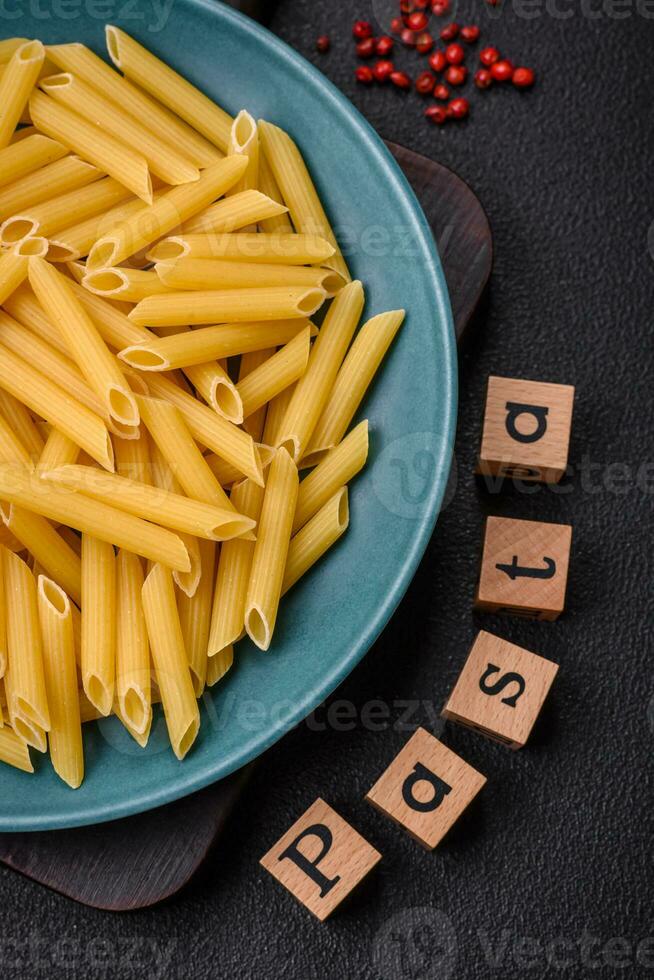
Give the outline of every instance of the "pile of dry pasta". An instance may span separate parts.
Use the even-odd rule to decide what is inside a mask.
[[[299,150],[286,132],[243,111],[234,119],[128,35],[112,26],[106,28],[108,53],[118,72],[80,43],[51,46],[20,38],[0,41],[0,550],[0,760],[31,773],[30,747],[49,754],[57,775],[74,789],[84,780],[82,723],[114,713],[140,746],[148,743],[153,705],[161,701],[173,752],[182,760],[201,726],[197,698],[230,670],[234,644],[246,634],[262,651],[270,647],[280,599],[348,527],[347,484],[366,463],[368,422],[347,429],[404,316],[403,311],[382,312],[357,329],[365,303],[362,285],[351,277]],[[329,300],[320,328],[310,319]]]

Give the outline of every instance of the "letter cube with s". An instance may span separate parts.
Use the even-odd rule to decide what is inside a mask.
[[[381,855],[323,800],[319,797],[259,862],[322,922],[340,903],[381,859]]]
[[[421,844],[431,850],[435,848],[484,785],[487,779],[423,728],[418,729],[368,793],[365,799],[386,815],[401,825]]]
[[[463,669],[442,712],[443,717],[472,728],[514,749],[524,747],[558,670],[558,665],[548,660],[485,631],[480,631]]]
[[[513,476],[524,480],[548,483],[559,483],[567,466],[574,396],[574,386],[490,376],[488,384],[481,445],[477,467],[477,473],[498,476]]]

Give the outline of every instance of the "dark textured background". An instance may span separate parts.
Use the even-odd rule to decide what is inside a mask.
[[[538,71],[538,86],[525,96],[511,90],[474,94],[471,122],[438,130],[423,123],[418,97],[355,87],[350,25],[355,15],[371,15],[369,1],[281,0],[272,17],[272,29],[318,64],[350,96],[382,134],[448,164],[470,183],[488,210],[497,258],[489,297],[462,357],[460,418],[456,456],[456,490],[403,604],[373,651],[330,700],[352,702],[360,719],[348,733],[303,725],[272,749],[258,769],[231,823],[230,835],[186,893],[159,909],[122,916],[90,911],[0,868],[3,976],[18,977],[291,978],[413,980],[500,977],[639,977],[654,974],[652,879],[652,751],[654,747],[651,554],[654,478],[651,400],[652,366],[653,259],[650,250],[654,22],[630,3],[593,2],[566,20],[545,13],[528,21],[508,2],[495,11],[476,0],[461,0],[457,20],[480,22],[486,39]],[[560,674],[528,748],[516,754],[448,725],[444,740],[489,777],[488,788],[432,856],[365,804],[362,796],[410,734],[399,725],[400,701],[416,699],[413,722],[431,726],[481,625],[561,663]],[[572,383],[578,386],[571,449],[572,476],[562,494],[543,487],[526,496],[511,489],[492,496],[471,476],[488,373]],[[574,533],[568,611],[556,625],[472,617],[471,606],[482,520],[489,513],[573,523]],[[319,794],[330,802],[384,853],[383,863],[362,889],[324,926],[315,921],[257,865],[263,852]],[[327,58],[313,54],[314,37],[327,29],[335,40]],[[388,719],[371,727],[367,705],[374,700],[389,705]]]

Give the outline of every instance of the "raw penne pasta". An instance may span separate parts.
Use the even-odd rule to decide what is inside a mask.
[[[50,164],[68,155],[68,148],[58,142],[40,134],[35,134],[0,150],[0,187],[14,183]]]
[[[0,498],[48,518],[99,538],[118,547],[123,547],[153,561],[159,561],[174,569],[186,572],[190,570],[190,563],[187,551],[180,538],[170,531],[150,523],[109,505],[81,494],[62,491],[54,487],[46,492],[40,478],[27,473],[17,472],[15,468],[10,472],[0,467]]]
[[[359,331],[339,371],[330,395],[311,438],[306,454],[321,452],[339,443],[342,439],[372,380],[404,319],[405,314],[403,310],[379,314],[367,322]]]
[[[43,575],[38,576],[38,610],[43,646],[43,661],[46,689],[50,711],[50,729],[48,733],[48,746],[54,771],[72,788],[77,789],[84,779],[84,761],[71,606],[68,596],[57,584]]]
[[[197,736],[201,724],[175,599],[173,580],[170,571],[159,563],[155,563],[145,580],[142,591],[143,607],[157,683],[160,690],[166,723],[172,748],[178,759],[184,758]]]
[[[37,470],[46,471],[62,466],[75,463],[80,455],[80,447],[59,430],[53,427],[48,434],[43,451],[40,456],[37,465]]]
[[[288,266],[276,264],[252,263],[207,259],[183,258],[173,262],[160,262],[155,267],[158,277],[169,289],[188,290],[227,290],[272,287],[301,287],[322,289],[328,299],[336,294],[344,285],[343,278],[332,270],[295,265]]]
[[[259,143],[256,120],[245,110],[241,110],[231,124],[227,150],[229,154],[244,155],[248,160],[248,166],[239,183],[227,193],[230,195],[245,190],[258,189],[259,157]]]
[[[0,464],[14,464],[29,471],[34,469],[34,461],[26,448],[5,418],[4,415],[0,414]]]
[[[124,268],[95,269],[85,274],[81,283],[86,290],[108,299],[126,301],[136,304],[146,297],[155,294],[163,294],[174,291],[174,286],[167,286],[157,272],[144,270]]]
[[[48,46],[48,58],[62,71],[71,72],[99,90],[103,95],[139,121],[145,127],[199,167],[206,167],[221,158],[221,153],[207,140],[176,116],[116,72],[88,48],[78,43]]]
[[[27,104],[45,59],[45,50],[40,41],[28,41],[14,50],[0,79],[0,148],[7,146]]]
[[[309,570],[344,533],[349,524],[348,487],[341,487],[322,507],[291,539],[287,559],[282,586],[282,596]]]
[[[265,424],[266,412],[265,400],[254,407],[248,405],[248,414],[245,418],[245,408],[243,404],[242,395],[238,391],[238,397],[240,402],[244,430],[253,438],[255,442],[260,442]],[[264,349],[243,354],[240,359],[238,380],[240,385],[254,371],[271,358],[275,353],[275,348],[264,348]],[[307,339],[307,358],[310,342],[310,330],[307,326],[306,331]],[[255,390],[251,387],[245,391],[251,393]]]
[[[126,426],[137,426],[139,421],[138,409],[134,395],[116,360],[107,347],[91,318],[70,289],[69,282],[54,266],[42,259],[31,259],[29,274],[30,284],[41,305],[49,317],[57,326],[68,344],[71,354],[88,382],[102,401],[109,417]]]
[[[106,425],[100,417],[70,396],[29,364],[0,343],[0,386],[41,416],[52,425],[58,428],[105,468],[113,470],[113,453]],[[44,446],[42,439],[39,454]]]
[[[138,556],[120,548],[116,562],[117,581],[116,594],[116,695],[121,715],[136,733],[143,734],[148,728],[152,718],[149,640],[141,600],[144,577],[143,566]]]
[[[0,64],[4,65],[9,61],[16,50],[24,44],[28,42],[28,38],[17,37],[15,38],[9,38],[0,40]]]
[[[339,248],[331,226],[298,147],[288,134],[278,127],[260,120],[258,126],[259,137],[266,157],[282,195],[282,199],[289,209],[292,222],[297,232],[302,233],[316,234],[326,239],[335,249],[334,255],[327,260],[326,265],[339,273],[347,282],[351,279],[347,265]]]
[[[248,418],[255,412],[274,398],[282,391],[301,378],[306,370],[310,351],[310,330],[307,326],[282,348],[245,376],[238,384],[238,390],[242,400],[244,418]],[[261,441],[262,431],[256,441]]]
[[[283,447],[276,452],[269,469],[254,550],[245,606],[245,628],[252,641],[262,650],[268,650],[274,632],[298,491],[298,470],[291,457]]]
[[[149,93],[222,151],[227,152],[229,142],[232,118],[191,84],[127,34],[115,26],[107,25],[105,29],[107,49],[111,59],[118,69],[130,80]]]
[[[9,146],[20,142],[34,135],[43,135],[38,133],[38,131],[35,126],[29,125],[25,125],[19,129],[15,130],[11,138]]]
[[[6,187],[0,190],[0,220],[4,220],[8,217],[65,193],[88,185],[102,176],[98,169],[91,164],[75,156],[69,155],[23,177]]]
[[[30,553],[46,574],[65,590],[79,606],[82,598],[81,583],[81,562],[77,555],[46,518],[14,504],[2,502],[0,506],[0,514],[5,525]]]
[[[144,156],[93,124],[42,92],[35,91],[29,101],[30,114],[37,128],[52,138],[69,146],[71,150],[106,173],[148,204],[152,203],[152,184],[147,162]]]
[[[56,327],[47,317],[27,282],[25,282],[4,302],[4,309],[18,323],[28,328],[29,332],[39,337],[58,352],[69,358],[69,350],[63,338]]]
[[[218,561],[208,651],[210,660],[241,637],[244,626],[246,600],[255,542],[242,539],[236,539],[222,545]],[[259,521],[265,490],[248,479],[233,486],[231,497],[232,505],[255,521]]]
[[[156,326],[193,325],[216,323],[239,323],[255,320],[264,321],[293,318],[303,318],[313,315],[322,305],[326,297],[325,291],[318,288],[290,287],[278,286],[265,288],[210,290],[200,290],[193,292],[174,292],[159,296],[151,296],[140,302],[129,315],[129,319],[138,325]]]
[[[94,215],[73,225],[57,230],[49,240],[49,248],[47,258],[53,262],[71,262],[87,255],[95,242],[104,234],[109,231],[123,220],[143,210],[147,205],[139,199],[133,199],[125,203],[121,203],[100,214]]]
[[[357,425],[341,443],[328,451],[322,460],[302,481],[293,522],[293,533],[297,532],[336,492],[340,487],[346,485],[363,467],[367,459],[369,443],[368,424],[366,419]]]
[[[294,265],[320,265],[334,253],[334,249],[326,240],[316,236],[287,233],[258,233],[237,232],[222,234],[180,234],[161,240],[148,254],[154,261],[174,262],[183,258],[194,259],[216,259],[224,262],[277,264],[285,266]]]
[[[312,349],[306,371],[296,386],[278,435],[277,444],[285,446],[298,464],[302,458],[323,411],[357,325],[364,305],[364,295],[361,282],[355,281],[348,284],[337,296],[330,307],[318,337]]]
[[[203,540],[199,543],[200,550],[201,576],[197,590],[191,598],[182,592],[178,597],[177,603],[181,629],[191,675],[195,696],[200,697],[206,684],[208,643],[211,620],[215,563],[217,545],[211,541]]]
[[[68,72],[46,78],[40,82],[40,88],[54,99],[111,135],[144,157],[152,173],[168,184],[175,185],[199,180],[200,171],[193,163],[177,153],[175,149],[142,126],[136,119],[118,105],[110,101],[78,77]]]
[[[128,345],[149,340],[152,335],[144,328],[136,325],[121,311],[115,306],[101,297],[94,295],[77,283],[70,281],[70,287],[73,293],[90,316],[102,337],[108,345],[119,350]]]
[[[279,188],[262,147],[260,143],[258,189],[272,200],[283,206],[283,199]],[[288,234],[293,232],[293,226],[286,208],[283,213],[267,218],[259,222],[259,231],[264,234]],[[330,245],[331,252],[326,258],[334,254],[335,249]]]
[[[206,683],[208,687],[212,687],[221,680],[233,665],[234,653],[234,649],[233,645],[229,645],[213,656],[208,658]]]
[[[116,565],[113,545],[83,532],[81,565],[82,571],[81,669],[83,688],[88,698],[104,716],[110,715],[114,700],[115,678],[116,596]]]
[[[19,243],[10,250],[0,255],[0,304],[4,303],[17,289],[27,276],[29,255],[35,255],[42,256],[46,254],[48,248],[47,241],[42,238],[31,238]]]
[[[295,391],[296,384],[293,384],[286,388],[269,403],[266,416],[266,422],[261,442],[268,446],[276,446],[285,414]]]
[[[30,758],[29,749],[25,741],[14,732],[13,729],[5,725],[0,727],[0,761],[13,767],[28,773],[33,773],[34,769]]]
[[[7,627],[6,618],[7,614],[4,575],[2,556],[2,547],[0,547],[0,680],[4,677],[7,669]],[[2,728],[4,721],[4,714],[0,722],[0,728]]]
[[[220,508],[114,474],[109,474],[96,468],[72,464],[47,473],[41,473],[41,478],[58,486],[78,490],[88,496],[105,503],[115,502],[117,508],[135,516],[154,521],[168,527],[185,533],[215,541],[228,540],[248,532],[254,527],[252,520],[243,517],[231,508]]]
[[[228,324],[179,333],[160,338],[155,338],[124,348],[119,354],[119,358],[132,367],[146,372],[163,372],[178,367],[184,367],[285,344],[307,329],[308,323],[306,318],[258,322],[240,322],[237,326]]]
[[[46,732],[50,727],[50,717],[44,677],[41,635],[38,616],[36,584],[33,574],[23,560],[4,548],[2,555],[6,602],[7,654],[8,666],[5,678],[9,716],[12,729],[30,745],[42,752],[46,750]]]
[[[266,219],[285,214],[287,210],[285,206],[272,200],[258,190],[246,190],[209,206],[203,211],[183,223],[180,234],[215,234],[230,233]]]
[[[44,447],[44,440],[38,430],[27,407],[15,397],[0,386],[0,413],[32,459],[38,459]]]
[[[247,166],[247,160],[238,156],[231,156],[219,161],[203,171],[198,181],[173,188],[161,195],[146,209],[124,219],[110,232],[99,239],[90,250],[87,261],[88,270],[116,266],[155,241],[218,198],[239,180]]]
[[[238,425],[243,422],[243,412],[241,400],[238,394],[236,386],[225,369],[216,360],[202,364],[184,367],[184,373],[195,389],[197,394],[220,415],[230,422]]]
[[[222,487],[229,487],[234,484],[242,481],[242,473],[235,467],[214,453],[210,453],[204,456],[212,472]],[[266,470],[272,460],[275,451],[272,447],[261,444],[257,444],[257,449],[263,473]],[[263,486],[263,480],[260,485]]]

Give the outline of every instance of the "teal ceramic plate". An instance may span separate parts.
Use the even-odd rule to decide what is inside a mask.
[[[71,791],[55,777],[48,760],[35,754],[35,776],[0,767],[0,831],[18,831],[69,827],[111,820],[165,804],[225,776],[258,756],[323,701],[356,665],[377,638],[403,596],[429,541],[447,482],[456,415],[456,355],[447,290],[428,224],[409,186],[380,139],[346,99],[317,70],[264,29],[229,8],[204,0],[175,0],[172,5],[138,2],[113,5],[112,22],[128,31],[234,114],[243,107],[284,127],[298,140],[340,237],[347,242],[351,269],[367,288],[367,315],[404,306],[408,317],[359,415],[371,423],[370,465],[350,489],[350,530],[324,561],[314,568],[283,602],[271,651],[262,653],[244,643],[238,646],[238,662],[228,677],[203,699],[201,733],[187,760],[179,764],[168,747],[162,716],[158,712],[147,750],[138,749],[114,718],[85,727],[86,778],[80,790]],[[91,4],[75,4],[72,12],[47,1],[38,10],[27,4],[19,22],[0,19],[0,36],[22,35],[53,43],[82,41],[104,55],[102,14]]]

